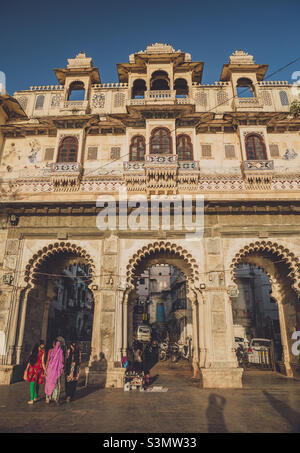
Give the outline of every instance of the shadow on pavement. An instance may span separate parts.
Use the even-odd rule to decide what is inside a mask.
[[[263,393],[266,397],[270,404],[282,417],[286,419],[291,426],[292,430],[292,432],[296,432],[298,433],[300,429],[300,413],[291,408],[290,406],[278,399],[273,396],[268,392],[267,391],[263,391]]]
[[[101,389],[104,390],[102,385],[88,385],[90,386],[79,387],[77,388],[73,401],[75,401],[85,397]]]
[[[206,411],[206,415],[208,426],[208,433],[224,433],[228,432],[226,426],[223,412],[226,402],[225,398],[212,392],[209,396],[209,405]]]

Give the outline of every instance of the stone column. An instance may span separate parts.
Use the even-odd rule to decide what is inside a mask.
[[[46,299],[44,305],[44,310],[42,323],[41,338],[42,339],[46,342],[47,336],[47,329],[48,325],[49,311],[51,303],[51,299]]]
[[[26,320],[26,316],[28,299],[30,292],[31,288],[28,288],[23,296],[22,303],[19,311],[20,313],[19,336],[18,334],[17,356],[16,363],[20,363],[24,336],[24,332]]]
[[[116,307],[115,324],[115,343],[114,356],[114,360],[117,361],[121,362],[122,355],[123,341],[123,306],[124,290],[119,289],[117,295],[116,303],[117,303]]]
[[[6,291],[10,293],[11,307],[11,314],[7,328],[8,336],[7,340],[8,358],[7,363],[11,365],[17,363],[16,360],[17,358],[15,354],[16,343],[18,322],[19,314],[20,302],[21,294],[25,287],[18,287],[17,289],[8,291]],[[26,309],[25,311],[24,318],[26,317]]]
[[[124,369],[121,368],[121,363],[115,361],[115,337],[116,319],[119,294],[118,287],[118,265],[119,261],[118,252],[118,237],[112,234],[108,234],[103,241],[103,247],[101,259],[101,274],[99,295],[96,296],[94,321],[92,346],[93,350],[90,367],[87,371],[87,382],[93,384],[99,384],[106,387],[119,387],[123,386],[123,381]]]
[[[225,287],[218,288],[208,288],[206,291],[207,306],[206,315],[207,317],[205,321],[207,326],[206,337],[208,347],[208,351],[207,361],[201,371],[204,388],[242,388],[242,379],[243,369],[238,367],[236,358],[233,349],[233,328],[231,304]]]
[[[289,341],[287,328],[285,312],[283,302],[283,298],[280,291],[278,284],[271,281],[272,290],[272,294],[277,302],[279,317],[281,338],[283,354],[283,361],[287,377],[293,377],[293,371],[291,365],[291,354],[289,346]]]
[[[133,317],[134,303],[131,301],[128,305],[128,337],[127,342],[128,340],[128,345],[126,346],[131,346],[133,341]]]
[[[198,305],[198,313],[199,345],[199,367],[202,368],[205,366],[206,354],[207,348],[206,350],[205,336],[205,332],[206,324],[205,319],[204,302],[204,298],[202,293],[198,290],[197,292],[196,290],[197,295]]]
[[[98,289],[97,291],[93,290],[94,300],[94,308],[93,327],[92,332],[91,349],[91,353],[89,362],[89,366],[92,366],[92,364],[100,359],[101,344],[100,339],[101,325],[100,321],[101,313],[101,293]]]
[[[48,327],[49,311],[52,300],[54,300],[56,296],[56,293],[54,289],[54,283],[53,279],[49,278],[47,282],[47,285],[45,289],[45,296],[44,309],[42,322],[41,337],[46,343],[47,339],[47,331]]]
[[[123,305],[123,345],[122,354],[123,356],[127,356],[128,340],[128,293],[126,293],[124,298]]]
[[[195,291],[190,291],[188,294],[188,298],[189,298],[192,304],[192,314],[193,336],[193,350],[194,348],[193,357],[193,377],[198,379],[199,375],[199,345],[198,324],[198,303]]]
[[[198,318],[197,314],[198,310],[198,304],[196,300],[192,303],[192,308],[193,328],[193,343],[194,347],[193,362],[193,377],[198,378],[199,376],[199,348],[198,327]]]

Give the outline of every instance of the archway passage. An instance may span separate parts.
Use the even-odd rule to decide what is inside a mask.
[[[47,347],[50,347],[53,341],[57,336],[62,336],[68,344],[72,341],[79,342],[84,362],[89,359],[91,343],[94,307],[93,295],[89,287],[92,277],[92,270],[88,259],[81,255],[80,251],[70,245],[70,247],[60,247],[49,250],[40,257],[40,263],[34,266],[34,273],[31,273],[31,283],[32,287],[28,295],[25,315],[22,348],[23,359],[29,354],[33,344],[42,339],[46,342]],[[23,336],[21,331],[18,336]]]
[[[278,316],[280,336],[276,327],[276,319],[274,319],[273,328],[269,320],[269,328],[263,327],[263,323],[266,323],[266,316],[253,326],[253,330],[252,334],[256,335],[261,334],[273,337],[274,341],[281,342],[282,350],[281,354],[279,343],[275,352],[277,368],[285,374],[291,377],[299,374],[299,357],[294,355],[292,351],[293,340],[292,336],[294,332],[299,330],[300,324],[299,293],[300,289],[299,284],[299,262],[292,252],[276,243],[263,241],[249,244],[236,255],[232,264],[233,278],[238,284],[237,273],[238,269],[241,264],[248,265],[263,270],[270,284],[269,291],[269,308],[273,303],[274,311],[276,305],[278,308]],[[257,303],[255,311],[257,312]],[[276,334],[273,329],[277,330]]]
[[[198,330],[193,319],[193,313],[191,295],[191,288],[194,283],[194,278],[197,266],[187,251],[170,243],[154,243],[139,251],[128,266],[128,275],[132,290],[129,295],[128,330],[128,356],[133,363],[136,349],[144,351],[143,367],[152,374],[159,374],[162,370],[169,373],[178,370],[188,371],[192,374],[193,361],[198,352]],[[151,328],[151,340],[140,341],[139,330],[143,330],[143,325]],[[162,348],[168,348],[166,356],[160,355]],[[171,353],[178,348],[177,355]]]
[[[73,262],[62,270],[62,276],[55,279],[54,284],[55,297],[51,302],[49,307],[46,340],[47,338],[47,344],[51,344],[51,341],[58,336],[62,336],[67,342],[76,341],[80,343],[80,348],[86,359],[88,359],[92,335],[94,304],[92,293],[88,287],[87,277],[88,273],[87,266],[79,260],[78,262]]]
[[[232,306],[235,341],[235,348],[242,351],[245,355],[246,360],[244,364],[248,369],[255,368],[261,370],[270,369],[280,371],[282,360],[282,347],[278,304],[276,300],[272,295],[272,287],[269,278],[264,270],[252,264],[241,264],[236,267],[235,274],[239,292],[238,297],[233,299]]]
[[[135,333],[139,325],[144,323],[152,327],[152,339],[160,342],[168,339],[172,342],[176,342],[187,343],[192,337],[192,315],[191,302],[187,299],[186,282],[186,276],[177,268],[168,264],[157,264],[148,268],[138,277],[136,285],[136,297],[133,312],[133,332]]]

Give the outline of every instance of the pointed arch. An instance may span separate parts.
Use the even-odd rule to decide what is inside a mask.
[[[231,276],[233,281],[235,278],[234,274],[237,266],[250,260],[263,269],[271,280],[275,283],[279,279],[278,271],[276,268],[276,264],[282,263],[286,264],[288,271],[286,276],[292,281],[292,287],[300,297],[300,268],[299,259],[287,248],[275,242],[267,241],[256,241],[244,246],[234,257],[231,266]]]
[[[39,270],[46,262],[49,258],[60,255],[67,254],[82,258],[88,266],[89,274],[91,281],[94,277],[95,266],[93,261],[90,255],[80,246],[70,242],[56,242],[44,247],[37,252],[32,257],[29,261],[25,269],[25,277],[24,279],[31,287],[35,285]]]
[[[156,262],[157,258],[160,262],[163,256],[168,264],[176,260],[176,267],[183,271],[187,279],[187,285],[190,289],[193,287],[197,287],[199,283],[199,270],[196,261],[188,251],[182,247],[170,242],[161,241],[148,244],[149,245],[143,247],[136,252],[129,261],[126,272],[128,285],[133,287],[136,276],[142,269]]]

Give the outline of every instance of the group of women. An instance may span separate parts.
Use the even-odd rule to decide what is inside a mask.
[[[39,386],[45,382],[45,387],[46,403],[48,404],[53,401],[59,404],[63,371],[65,375],[65,381],[66,401],[69,402],[73,399],[80,372],[81,356],[78,344],[72,341],[69,348],[66,348],[65,340],[59,336],[53,343],[52,347],[48,352],[46,362],[45,359],[45,344],[42,340],[33,347],[27,366],[24,373],[24,379],[30,383],[30,399],[27,404],[32,404],[39,399]]]

